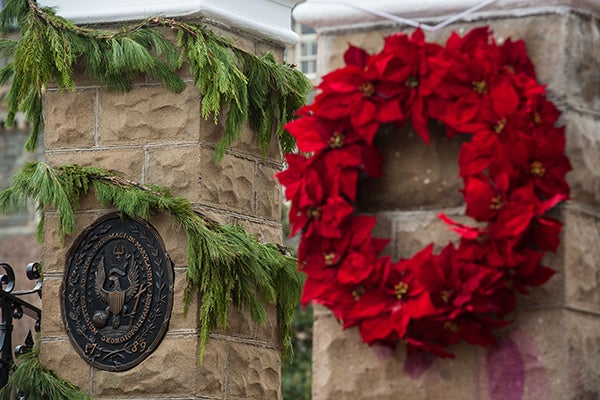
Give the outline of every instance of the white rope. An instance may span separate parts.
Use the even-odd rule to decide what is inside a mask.
[[[428,31],[434,31],[442,28],[475,12],[480,9],[496,1],[497,0],[484,0],[462,12],[447,19],[435,25],[430,25],[422,23],[418,21],[401,17],[382,11],[376,10],[372,8],[337,0],[313,0],[308,3],[316,4],[314,3],[341,5],[356,9],[364,12],[400,23],[414,27],[418,27]]]

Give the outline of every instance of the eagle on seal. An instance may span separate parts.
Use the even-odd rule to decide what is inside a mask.
[[[128,308],[124,305],[137,294],[140,284],[139,267],[135,264],[132,255],[127,263],[125,263],[125,271],[117,267],[111,269],[107,278],[106,276],[104,256],[101,259],[96,273],[95,292],[100,301],[108,305],[104,311],[97,311],[93,317],[93,322],[96,327],[103,328],[108,322],[113,315],[112,328],[117,330],[121,324],[122,312]],[[121,282],[120,277],[127,276],[128,286],[124,290],[121,286]],[[108,280],[108,290],[104,288]]]

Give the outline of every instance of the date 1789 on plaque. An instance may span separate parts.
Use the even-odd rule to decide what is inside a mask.
[[[89,363],[98,368],[111,371],[122,371],[134,367],[151,354],[161,341],[167,329],[173,302],[173,265],[165,250],[164,245],[157,231],[145,221],[123,217],[118,214],[109,214],[89,226],[78,238],[69,252],[66,269],[62,295],[63,318],[71,341],[81,356]]]

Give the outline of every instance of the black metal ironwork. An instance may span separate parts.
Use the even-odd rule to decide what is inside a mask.
[[[80,235],[69,252],[66,265],[61,304],[63,319],[72,343],[82,358],[95,367],[111,371],[121,371],[129,369],[143,361],[160,343],[166,332],[171,313],[173,298],[173,265],[167,254],[162,240],[157,231],[147,222],[139,219],[125,218],[120,214],[112,213],[96,221]]]
[[[6,263],[0,263],[0,267],[3,271],[0,275],[0,306],[2,311],[0,326],[0,388],[7,384],[11,369],[13,365],[12,333],[13,329],[13,319],[20,319],[25,315],[35,319],[36,321],[34,329],[39,333],[40,327],[41,310],[37,307],[22,299],[19,296],[36,293],[41,297],[42,281],[38,263],[34,262],[27,265],[26,270],[26,275],[29,280],[38,280],[32,289],[15,291],[15,275],[11,266]],[[19,355],[29,351],[33,348],[33,338],[30,330],[22,345],[17,346],[14,350],[15,354]]]

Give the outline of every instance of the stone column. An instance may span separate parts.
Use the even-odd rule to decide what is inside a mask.
[[[344,331],[334,317],[323,307],[315,310],[313,354],[313,400],[362,399],[395,400],[399,399],[494,400],[558,400],[595,399],[600,396],[600,208],[600,98],[600,70],[596,67],[600,61],[600,7],[597,2],[549,1],[504,1],[496,2],[461,20],[434,32],[426,32],[427,40],[443,43],[453,30],[462,35],[474,27],[489,25],[499,42],[509,37],[524,40],[541,82],[546,84],[550,97],[564,113],[559,123],[566,125],[567,151],[574,169],[567,176],[572,189],[572,199],[559,207],[554,214],[565,223],[559,254],[547,256],[546,263],[560,272],[543,287],[534,289],[529,297],[519,299],[518,310],[512,317],[515,322],[500,335],[498,345],[487,350],[461,344],[451,349],[458,356],[454,361],[421,357],[406,359],[404,346],[400,345],[394,353],[364,345],[356,329]],[[456,238],[436,216],[441,211],[460,221],[464,216],[459,189],[457,158],[460,139],[436,139],[427,149],[415,135],[408,133],[403,139],[383,139],[387,179],[368,182],[361,187],[363,211],[375,212],[380,220],[375,235],[393,239],[387,250],[395,258],[408,257],[431,241],[441,246]],[[342,65],[342,56],[349,42],[377,53],[382,47],[384,37],[398,31],[411,32],[411,28],[375,15],[387,12],[401,17],[418,19],[432,25],[475,5],[478,1],[382,1],[369,3],[349,0],[348,5],[328,4],[309,0],[294,11],[295,20],[317,29],[319,51],[318,68],[320,76]]]
[[[254,133],[247,127],[242,137],[218,164],[212,160],[214,150],[224,131],[224,124],[204,120],[200,114],[201,96],[189,71],[183,69],[186,88],[181,94],[174,94],[157,82],[141,75],[136,81],[133,90],[123,94],[106,90],[84,75],[78,76],[75,92],[62,92],[49,87],[45,100],[45,158],[52,167],[67,164],[94,165],[111,170],[129,180],[166,186],[174,196],[186,196],[194,205],[195,209],[220,223],[238,223],[265,242],[281,242],[280,209],[280,191],[272,176],[281,168],[281,151],[275,143],[265,158],[254,145]],[[280,355],[275,307],[268,308],[268,322],[263,326],[255,326],[248,317],[235,310],[231,313],[226,331],[217,330],[210,335],[202,366],[198,363],[199,324],[196,317],[200,300],[194,299],[187,317],[183,315],[183,293],[186,283],[186,239],[183,230],[177,230],[168,215],[157,215],[149,221],[158,231],[175,266],[175,292],[170,324],[164,339],[152,355],[134,368],[123,372],[109,372],[92,367],[81,358],[70,343],[61,315],[60,288],[64,272],[67,252],[80,232],[100,217],[112,211],[100,206],[91,195],[81,202],[76,221],[78,232],[59,242],[57,214],[49,209],[45,214],[44,273],[44,294],[41,348],[42,361],[60,375],[99,399],[276,399],[280,398]],[[259,54],[271,52],[281,61],[284,48],[296,35],[288,29],[291,4],[254,1],[254,7],[262,7],[263,21],[247,13],[231,20],[232,11],[195,0],[194,22],[207,24],[248,52]],[[62,3],[64,14],[78,22],[108,22],[126,17],[141,18],[147,14],[180,15],[184,12],[177,8],[169,14],[169,5],[163,1],[161,10],[152,7],[153,3],[140,1],[136,12],[130,13],[133,2],[118,2],[101,10],[76,9]],[[270,23],[273,18],[282,26]]]

